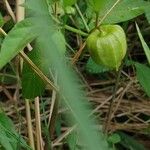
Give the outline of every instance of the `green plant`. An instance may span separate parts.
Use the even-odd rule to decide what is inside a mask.
[[[31,100],[38,96],[42,96],[43,93],[46,87],[52,92],[53,97],[51,111],[53,122],[48,123],[45,119],[45,123],[47,135],[49,135],[49,128],[55,128],[55,122],[57,118],[58,106],[61,104],[69,109],[68,125],[74,126],[68,131],[69,135],[66,141],[68,142],[70,149],[76,148],[78,138],[81,139],[79,144],[86,149],[93,150],[107,150],[109,149],[107,141],[101,130],[100,132],[92,127],[98,124],[91,116],[91,107],[87,101],[87,99],[81,87],[82,83],[77,76],[70,63],[65,55],[66,50],[66,46],[76,49],[76,45],[81,47],[79,53],[76,53],[75,58],[79,57],[87,42],[88,49],[94,49],[99,56],[97,61],[97,56],[92,57],[99,63],[99,62],[109,67],[118,70],[126,51],[126,41],[123,29],[117,25],[105,25],[108,24],[115,24],[127,21],[145,13],[148,20],[150,22],[149,14],[150,2],[142,0],[118,0],[113,0],[109,1],[103,0],[89,0],[83,1],[71,0],[65,0],[61,1],[57,0],[26,0],[25,4],[21,4],[25,7],[26,11],[25,19],[15,24],[8,34],[3,25],[5,24],[0,14],[0,30],[5,38],[1,38],[0,63],[0,69],[4,70],[7,63],[7,67],[11,69],[10,61],[18,55],[23,59],[23,66],[21,61],[20,63],[21,77],[19,77],[18,70],[15,72],[19,83],[21,79],[23,98]],[[108,45],[103,45],[108,54],[104,57],[106,61],[103,61],[99,51],[103,49],[97,49],[97,42],[102,44],[102,36],[94,37],[90,37],[94,34],[101,33],[102,29],[106,34],[108,29],[114,29],[110,38],[106,37],[105,41],[109,39]],[[96,68],[94,72],[100,72],[109,71],[109,69],[104,67],[98,69],[92,61],[89,65],[91,69]],[[69,8],[77,9],[75,13],[63,13]],[[12,142],[6,143],[2,141],[1,145],[9,150],[10,149],[5,145],[10,146]],[[112,45],[121,50],[117,53],[110,55],[110,52],[115,52]],[[49,143],[49,147],[52,147],[52,135],[48,136]],[[117,42],[115,45],[114,37],[117,36]],[[9,14],[13,17],[12,11],[8,10]],[[70,36],[77,37],[76,41]],[[33,48],[31,53],[29,47],[31,46]],[[136,69],[141,73],[141,68]],[[78,135],[73,131],[78,130]],[[73,42],[68,43],[72,38]],[[12,129],[8,130],[13,133]],[[120,36],[123,38],[118,40]],[[26,51],[22,51],[25,47]],[[3,134],[4,129],[1,128]],[[75,45],[73,48],[70,46]],[[123,9],[127,7],[129,9]],[[72,15],[74,15],[74,20]],[[87,61],[89,62],[91,58]]]

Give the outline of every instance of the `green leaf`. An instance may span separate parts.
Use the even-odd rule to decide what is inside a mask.
[[[33,52],[29,55],[32,61],[42,70],[44,74],[48,75],[51,69],[53,69],[49,67],[52,67],[52,63],[50,57],[53,52],[53,50],[59,50],[57,51],[61,54],[59,55],[64,54],[65,50],[65,42],[64,38],[61,33],[56,27],[50,17],[51,16],[47,16],[43,17],[40,17],[34,18],[34,23],[39,25],[34,27],[37,33],[37,30],[39,35],[40,35],[35,41],[33,46],[34,48]],[[23,97],[28,98],[34,98],[37,96],[42,95],[44,90],[45,86],[44,82],[40,79],[28,65],[29,64],[24,63],[23,72],[22,85]],[[48,47],[46,49],[45,45],[45,43]],[[47,24],[44,23],[47,22]],[[51,28],[48,27],[52,26],[51,27]],[[46,39],[44,38],[47,37]],[[48,46],[51,45],[50,47]]]
[[[118,133],[121,138],[121,140],[120,144],[124,146],[126,148],[130,150],[146,150],[145,147],[133,138],[130,136],[122,132],[117,132],[117,135]]]
[[[106,18],[103,22],[103,24],[112,24],[122,22],[133,19],[134,18],[146,12],[145,11],[145,10],[150,8],[150,2],[148,2],[141,0],[123,0],[119,2],[113,9]],[[107,13],[116,1],[117,0],[111,0],[110,3],[108,3],[106,7],[100,12],[100,18],[101,18]]]
[[[150,22],[150,10],[149,12],[150,7],[146,7],[145,10],[145,14],[148,21],[149,24]]]
[[[99,13],[106,5],[109,1],[110,0],[87,0],[87,2],[93,10],[94,12]]]
[[[4,148],[7,150],[13,150],[13,148],[10,142],[10,140],[7,136],[4,130],[0,127],[0,143],[3,147]]]
[[[1,111],[0,116],[0,142],[2,146],[8,150],[12,150],[17,149],[18,143],[20,143],[20,145],[28,150],[31,150],[29,146],[26,143],[22,137],[15,131],[15,127],[13,123],[5,114],[6,113],[2,113]]]
[[[114,133],[108,137],[108,141],[113,144],[119,143],[121,140],[120,136],[118,135],[120,134]]]
[[[150,50],[148,46],[144,40],[144,39],[139,28],[137,24],[136,23],[136,28],[138,32],[139,37],[140,39],[145,53],[148,61],[150,65]]]
[[[23,97],[27,98],[29,99],[34,98],[38,96],[43,94],[45,88],[45,84],[41,79],[31,68],[25,61],[24,63],[22,73],[22,91]],[[41,51],[40,51],[37,49],[33,49],[29,54],[28,56],[39,68],[40,69],[45,73],[43,69],[45,65],[44,62],[45,62],[44,59],[41,59],[42,55]]]
[[[45,16],[49,15],[48,6],[48,1],[46,0],[35,0],[37,1],[31,0],[33,1],[26,0],[24,5],[26,10],[27,16],[27,17],[42,16],[47,15]]]
[[[37,35],[34,31],[33,25],[30,19],[27,19],[22,21],[17,24],[16,25],[9,33],[5,38],[2,44],[0,54],[0,69],[5,65],[21,51],[27,44],[28,43],[32,41]],[[21,44],[14,44],[16,43],[20,42],[19,43]]]
[[[149,83],[150,79],[150,67],[148,67],[145,65],[138,63],[136,63],[135,66],[136,66],[136,70],[137,78],[139,82],[148,96],[150,97],[150,81]]]
[[[75,131],[70,134],[69,135],[67,138],[67,142],[69,146],[70,150],[75,150],[77,146],[77,141],[78,141],[77,137],[77,133]]]
[[[63,3],[64,7],[70,6],[74,5],[77,1],[78,0],[63,0]]]
[[[94,74],[96,74],[106,72],[110,70],[111,69],[104,67],[106,66],[99,65],[94,62],[91,57],[90,57],[87,62],[85,67],[88,72]]]

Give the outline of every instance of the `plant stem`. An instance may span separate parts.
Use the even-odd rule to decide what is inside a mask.
[[[64,25],[64,28],[69,31],[79,34],[82,36],[88,36],[88,34],[80,30],[67,25]]]
[[[16,22],[16,18],[7,0],[3,0],[6,6],[8,12],[12,18],[14,22]]]
[[[63,23],[60,22],[57,18],[52,15],[51,16],[52,18],[54,22],[55,22],[62,27],[69,31],[79,34],[83,36],[88,36],[88,33],[86,33],[80,30],[73,27],[69,26],[65,24],[64,26]]]
[[[106,123],[105,124],[104,131],[107,135],[109,127],[111,119],[112,119],[111,116],[111,115],[113,108],[113,104],[116,97],[117,91],[118,88],[121,75],[122,68],[124,63],[122,63],[117,73],[116,83],[114,89],[113,88],[113,93],[112,97],[110,101],[109,108],[106,118]]]
[[[51,139],[53,136],[53,134],[55,130],[55,126],[57,118],[58,112],[59,101],[58,94],[54,89],[52,92],[52,94],[51,107],[50,108],[49,119],[48,123],[50,134]],[[57,75],[55,72],[54,82],[57,87]]]
[[[79,49],[72,59],[71,63],[73,64],[77,63],[76,62],[80,56],[82,52],[86,45],[86,40],[80,47]]]
[[[25,16],[25,8],[21,6],[21,5],[25,3],[25,0],[16,0],[16,21],[19,22],[23,20]]]
[[[85,18],[84,20],[84,16],[83,16],[81,11],[80,10],[80,9],[76,3],[75,5],[76,9],[80,16],[85,27],[88,33],[90,30],[87,24]]]

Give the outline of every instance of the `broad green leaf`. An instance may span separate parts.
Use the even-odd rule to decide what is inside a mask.
[[[9,130],[11,130],[16,131],[14,130],[15,128],[15,127],[13,123],[6,115],[6,114],[1,112],[0,115],[0,124],[5,127]]]
[[[77,145],[78,137],[76,132],[75,131],[71,133],[67,138],[67,142],[69,146],[70,150],[74,150],[77,149]]]
[[[26,10],[27,16],[28,17],[40,16],[49,15],[49,11],[47,11],[48,7],[47,4],[48,6],[48,1],[46,0],[39,0],[33,1],[35,0],[30,1],[26,0],[24,5]]]
[[[150,67],[148,67],[145,65],[138,63],[136,63],[135,66],[136,66],[136,70],[137,78],[139,82],[148,96],[150,97]]]
[[[38,33],[40,36],[35,40],[34,45],[34,49],[29,56],[36,65],[47,75],[49,75],[48,74],[52,68],[50,68],[50,67],[52,63],[49,55],[52,55],[54,49],[55,50],[59,50],[57,51],[61,54],[64,54],[65,50],[65,44],[64,46],[65,41],[62,35],[54,25],[49,15],[44,17],[40,17],[34,18],[34,20],[35,24],[39,24],[35,26],[35,30],[39,32]],[[43,82],[29,66],[28,64],[24,63],[22,81],[22,86],[23,96],[26,98],[34,98],[37,96],[42,95],[43,91],[44,91],[45,85]],[[41,41],[43,42],[47,41],[48,46],[47,50],[41,47]],[[54,28],[49,28],[50,26]],[[47,39],[44,38],[47,37]],[[44,23],[47,22],[46,24]],[[44,31],[43,29],[44,26]],[[59,40],[59,45],[58,43]]]
[[[28,43],[32,41],[37,35],[37,33],[33,32],[34,30],[33,26],[32,22],[33,23],[30,19],[27,19],[20,22],[9,32],[8,36],[6,36],[2,44],[0,52],[0,69],[5,65],[21,51],[27,44]],[[20,44],[18,45],[15,43],[19,42]]]
[[[64,7],[70,6],[75,4],[77,1],[78,0],[63,0],[63,3]]]
[[[98,65],[93,61],[91,57],[90,57],[87,62],[85,68],[86,66],[86,70],[90,73],[95,74],[106,72],[110,70],[111,69],[104,67],[106,66]]]
[[[0,142],[2,146],[6,148],[6,146],[8,150],[11,150],[12,147],[12,150],[17,149],[18,143],[22,146],[20,147],[23,147],[27,149],[27,150],[31,150],[31,149],[26,143],[22,137],[15,131],[15,127],[13,123],[10,119],[11,118],[7,117],[5,113],[1,112],[0,115]],[[11,149],[8,149],[9,148]]]
[[[87,2],[93,10],[94,12],[99,13],[104,7],[105,9],[106,4],[111,0],[87,0]]]
[[[122,22],[133,19],[134,18],[144,13],[146,9],[149,9],[150,7],[150,2],[148,2],[141,0],[121,0],[112,10],[103,22],[103,24],[112,24]],[[116,1],[117,0],[111,0],[110,3],[108,3],[106,7],[100,12],[100,18],[103,18],[104,14],[106,14],[110,9]]]
[[[7,136],[4,130],[0,127],[0,143],[3,147],[4,148],[7,150],[13,150],[13,148],[10,142],[10,140]]]
[[[137,24],[136,23],[136,28],[138,32],[139,37],[140,39],[145,53],[148,61],[150,65],[150,50],[148,46],[144,40],[144,39],[139,28]]]
[[[31,68],[25,61],[24,63],[22,73],[22,91],[23,97],[27,98],[29,99],[34,98],[38,96],[43,94],[45,88],[45,84],[41,79]],[[45,73],[43,69],[44,68],[44,64],[45,60],[40,58],[42,57],[42,55],[41,51],[38,50],[38,49],[34,49],[29,53],[28,57]]]
[[[146,150],[146,148],[140,143],[130,136],[122,132],[117,132],[117,135],[118,133],[121,138],[121,140],[120,144],[124,146],[126,148],[130,150]]]

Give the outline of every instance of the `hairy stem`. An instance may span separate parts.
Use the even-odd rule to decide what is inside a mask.
[[[84,25],[88,33],[90,30],[83,15],[81,11],[80,10],[80,9],[76,3],[75,5],[76,9],[81,18]]]

